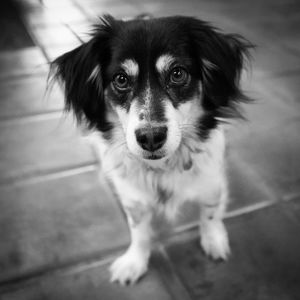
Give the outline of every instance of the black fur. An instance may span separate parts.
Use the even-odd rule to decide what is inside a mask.
[[[110,59],[109,41],[113,31],[113,27],[114,19],[109,16],[102,20],[100,25],[95,26],[93,33],[93,37],[90,41],[59,57],[51,63],[50,76],[54,80],[59,80],[64,84],[65,98],[65,107],[68,111],[72,109],[79,123],[85,121],[89,128],[96,128],[104,133],[111,129],[111,125],[106,119],[106,105],[104,101],[104,88],[107,83],[105,81],[105,76],[103,71],[107,65],[107,63]],[[96,85],[94,81],[89,78],[94,69],[97,65],[101,65],[101,76]]]
[[[228,118],[240,116],[236,103],[249,100],[241,91],[239,87],[240,74],[249,50],[252,46],[248,41],[237,35],[230,35],[222,33],[207,23],[194,18],[177,16],[145,20],[141,18],[129,21],[114,20],[111,16],[105,16],[94,29],[91,40],[87,43],[59,57],[51,64],[54,77],[64,82],[65,86],[66,110],[73,110],[79,122],[85,120],[90,128],[96,128],[102,132],[109,132],[112,126],[106,119],[107,101],[104,97],[104,90],[106,90],[108,98],[116,104],[129,109],[131,100],[137,96],[142,103],[144,89],[149,75],[151,88],[155,91],[155,96],[151,101],[152,117],[157,117],[159,121],[164,119],[164,109],[160,104],[162,98],[167,97],[171,100],[175,108],[182,102],[188,101],[198,89],[198,82],[202,80],[203,96],[200,104],[205,112],[198,125],[200,138],[204,139],[209,136],[209,131],[217,126],[219,118]],[[155,68],[155,62],[159,56],[167,53],[178,58],[178,63],[186,68],[190,76],[189,84],[181,87],[171,87],[166,84],[166,78],[159,78]],[[130,92],[118,93],[110,86],[114,74],[119,71],[121,61],[128,58],[133,58],[138,62],[140,69],[140,76]],[[97,65],[101,66],[101,73],[98,82],[88,79]]]

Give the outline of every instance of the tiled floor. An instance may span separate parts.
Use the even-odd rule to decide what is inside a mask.
[[[204,0],[173,1],[119,0],[16,0],[15,5],[21,13],[21,20],[14,15],[6,22],[9,29],[4,32],[11,33],[0,46],[0,254],[0,299],[59,299],[158,299],[267,300],[295,300],[300,298],[300,96],[300,38],[299,34],[300,6],[297,0],[238,1]],[[197,217],[195,207],[185,207],[174,230],[168,232],[153,255],[149,273],[136,286],[124,288],[109,283],[108,265],[128,244],[129,238],[125,220],[117,201],[103,178],[98,177],[96,159],[90,146],[85,142],[71,117],[62,114],[63,98],[61,90],[56,87],[50,96],[44,95],[49,60],[85,41],[90,23],[103,13],[110,13],[117,17],[128,17],[148,11],[156,16],[178,14],[193,15],[213,22],[226,31],[241,33],[256,44],[252,74],[243,78],[244,89],[258,101],[244,108],[250,122],[243,122],[229,132],[229,174],[232,199],[226,221],[231,239],[232,255],[227,263],[212,262],[203,255],[197,241]]]

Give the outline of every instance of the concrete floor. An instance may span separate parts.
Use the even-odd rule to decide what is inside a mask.
[[[238,1],[204,0],[173,1],[119,0],[20,0],[15,2],[26,29],[8,17],[6,32],[16,32],[17,38],[6,35],[0,42],[0,217],[0,299],[88,299],[153,299],[272,300],[300,300],[300,95],[300,3],[295,0]],[[193,207],[186,207],[176,225],[153,254],[149,273],[135,286],[126,288],[110,284],[107,268],[112,260],[125,249],[129,239],[125,219],[116,200],[102,178],[98,179],[96,159],[92,150],[76,128],[72,117],[62,115],[63,97],[60,88],[55,88],[50,96],[44,97],[49,61],[86,40],[90,24],[101,14],[109,13],[117,17],[127,17],[148,11],[157,16],[178,14],[191,15],[210,21],[226,31],[240,33],[257,45],[253,55],[253,66],[251,72],[243,77],[244,88],[257,102],[244,108],[249,122],[241,122],[230,131],[229,171],[232,202],[229,207],[226,222],[231,240],[232,256],[227,263],[212,262],[203,255],[197,241],[196,214]],[[29,35],[22,34],[23,28]]]

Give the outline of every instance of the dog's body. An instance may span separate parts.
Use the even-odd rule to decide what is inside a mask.
[[[106,17],[96,30],[91,41],[60,57],[54,61],[55,75],[65,83],[66,101],[67,110],[72,108],[79,121],[85,121],[94,132],[92,136],[99,156],[104,174],[109,177],[122,203],[127,216],[132,240],[127,252],[115,261],[111,267],[112,281],[118,281],[122,284],[135,282],[146,271],[151,250],[151,242],[152,236],[151,221],[154,212],[163,212],[169,218],[173,218],[184,201],[196,201],[201,206],[200,221],[201,245],[206,253],[216,259],[226,259],[229,253],[228,237],[222,219],[228,196],[224,158],[225,148],[225,140],[221,119],[237,116],[236,103],[241,99],[246,99],[239,90],[239,76],[249,44],[238,36],[221,34],[204,22],[189,17],[174,17],[146,20],[117,21],[111,17]]]

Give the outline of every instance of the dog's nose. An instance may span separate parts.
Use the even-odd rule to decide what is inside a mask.
[[[161,148],[165,142],[167,137],[167,129],[166,125],[161,127],[149,127],[137,129],[135,132],[137,141],[140,146],[145,150],[153,152]]]

